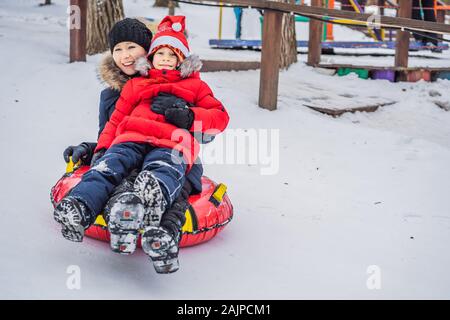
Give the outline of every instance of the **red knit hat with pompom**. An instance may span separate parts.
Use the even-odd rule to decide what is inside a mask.
[[[184,34],[185,28],[185,16],[166,16],[161,22],[158,27],[157,33],[154,35],[149,51],[149,56],[155,53],[159,48],[164,47],[168,47],[172,49],[177,55],[180,60],[181,61],[190,55],[190,51],[187,40]]]

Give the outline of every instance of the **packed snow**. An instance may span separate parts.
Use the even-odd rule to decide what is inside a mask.
[[[0,163],[5,175],[0,187],[0,242],[3,248],[0,260],[0,298],[129,299],[349,299],[450,298],[450,196],[450,112],[438,107],[435,102],[448,103],[450,99],[450,81],[391,83],[384,80],[363,80],[351,75],[345,77],[331,76],[305,65],[306,55],[299,54],[299,62],[280,74],[278,109],[271,112],[258,107],[259,71],[203,73],[202,77],[226,107],[231,118],[228,131],[202,151],[207,159],[209,149],[226,144],[238,131],[254,138],[244,146],[251,151],[258,147],[267,149],[269,157],[236,164],[205,163],[205,174],[216,181],[225,183],[234,206],[234,219],[217,237],[206,243],[180,251],[180,271],[170,275],[157,275],[144,253],[140,251],[131,256],[121,256],[112,252],[107,243],[86,239],[81,243],[72,243],[62,238],[59,227],[53,220],[49,191],[65,170],[62,152],[66,146],[95,140],[97,135],[99,94],[102,89],[95,72],[102,55],[89,56],[86,63],[68,63],[67,0],[54,0],[55,5],[39,7],[36,0],[7,1],[0,2],[0,68],[3,72],[0,82]],[[219,9],[182,4],[176,13],[186,15],[191,50],[206,59],[259,60],[260,52],[209,49],[208,39],[217,37]],[[302,106],[306,102],[352,104],[377,98],[397,102],[371,113],[350,113],[335,119]],[[162,18],[168,10],[152,7],[152,0],[124,0],[126,15]],[[346,56],[323,56],[323,61],[392,65],[394,57]],[[424,52],[429,58],[411,57],[411,65],[450,66],[450,51],[439,54]],[[257,38],[260,31],[259,12],[245,9],[243,38]],[[231,9],[224,9],[224,38],[234,37],[234,16]],[[338,28],[337,37],[356,39],[362,35]],[[81,286],[74,288],[69,284],[74,273],[80,274]]]

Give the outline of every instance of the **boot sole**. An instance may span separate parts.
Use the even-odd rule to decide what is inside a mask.
[[[110,244],[112,251],[125,255],[132,254],[136,249],[137,241],[142,224],[145,210],[141,200],[138,196],[132,193],[125,193],[118,197],[116,202],[111,207],[108,227],[111,237]]]
[[[156,272],[159,273],[164,274],[176,272],[179,268],[178,253],[178,248],[171,236],[155,227],[147,227],[142,237],[142,248],[152,261]]]
[[[143,200],[148,212],[147,224],[153,226],[159,226],[164,211],[161,207],[164,200],[162,191],[160,186],[157,180],[152,174],[148,172],[142,171],[137,177],[134,183],[134,188]]]
[[[84,228],[81,224],[82,218],[80,214],[75,209],[72,204],[64,202],[58,205],[54,212],[54,217],[55,221],[59,223],[62,227],[61,233],[65,239],[75,242],[82,242],[84,235]],[[58,206],[62,206],[61,210]]]

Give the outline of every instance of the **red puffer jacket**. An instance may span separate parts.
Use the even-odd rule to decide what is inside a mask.
[[[199,152],[199,144],[192,134],[198,131],[208,134],[222,132],[226,127],[229,121],[229,116],[222,104],[214,96],[207,84],[201,80],[197,70],[202,65],[197,64],[194,70],[189,70],[191,66],[196,65],[190,59],[182,63],[189,65],[188,69],[181,67],[181,71],[175,70],[161,70],[151,69],[146,77],[139,77],[129,80],[124,87],[113,114],[99,137],[96,151],[117,144],[127,142],[148,143],[154,146],[175,149],[181,151],[187,162],[189,171]],[[183,99],[190,105],[194,115],[194,122],[189,131],[179,128],[165,121],[165,117],[152,111],[150,107],[153,98],[161,92],[172,94]]]

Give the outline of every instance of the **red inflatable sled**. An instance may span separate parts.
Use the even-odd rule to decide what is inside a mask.
[[[233,207],[229,198],[226,192],[226,187],[223,183],[218,184],[207,177],[203,175],[202,180],[202,194],[190,196],[189,200],[190,206],[186,213],[186,222],[182,229],[183,233],[181,238],[180,247],[186,247],[196,245],[208,241],[217,235],[231,220],[233,216]],[[51,200],[54,206],[76,185],[81,181],[82,175],[89,169],[88,165],[73,169],[72,161],[68,166],[66,172],[51,190]],[[92,238],[109,242],[110,238],[106,223],[102,215],[99,214],[94,224],[86,230],[85,235]],[[140,246],[140,239],[137,244]]]

